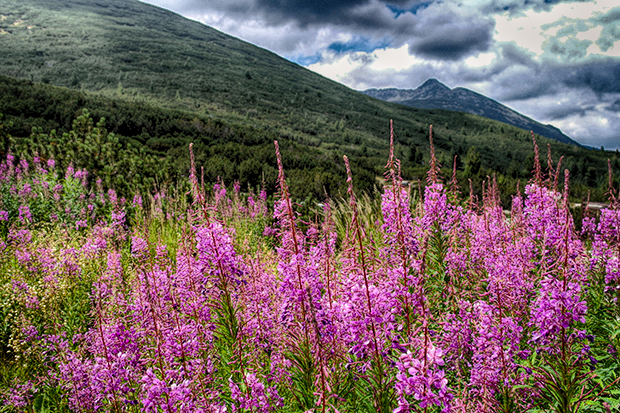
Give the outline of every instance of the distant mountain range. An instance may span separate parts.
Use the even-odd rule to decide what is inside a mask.
[[[521,114],[510,108],[492,99],[468,89],[460,87],[452,89],[432,77],[416,89],[398,89],[394,88],[382,89],[369,89],[362,92],[368,95],[385,101],[397,103],[416,108],[425,109],[439,109],[470,113],[515,126],[522,129],[531,130],[538,134],[564,143],[583,146],[561,132],[558,128],[551,125],[545,125]]]

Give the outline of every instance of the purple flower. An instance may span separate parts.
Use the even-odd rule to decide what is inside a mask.
[[[142,208],[142,197],[139,195],[135,195],[132,203],[134,208]]]
[[[133,256],[137,258],[143,258],[148,254],[149,248],[147,242],[143,239],[139,237],[135,236],[132,239],[131,251]]]
[[[25,205],[21,205],[23,206],[19,206],[19,219],[23,224],[27,221],[32,221],[32,217],[29,206]]]
[[[12,384],[10,389],[5,393],[0,395],[2,398],[4,406],[13,408],[19,411],[23,409],[23,411],[27,411],[26,407],[30,406],[31,400],[37,391],[37,389],[31,381],[22,382],[15,379]]]
[[[439,367],[443,366],[443,352],[435,347],[431,343],[427,343],[426,348],[419,350],[419,354],[415,355],[409,351],[401,355],[396,365],[398,371],[395,386],[397,395],[398,407],[393,411],[398,412],[408,412],[416,403],[421,410],[434,406],[442,407],[442,412],[450,412],[451,401],[453,397],[448,388],[448,382],[443,371]]]

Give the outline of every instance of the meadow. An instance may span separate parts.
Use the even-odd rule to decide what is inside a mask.
[[[496,180],[486,179],[481,197],[470,196],[455,178],[443,177],[434,150],[431,131],[431,153],[425,188],[420,189],[404,184],[392,138],[382,193],[377,198],[355,193],[348,157],[343,157],[349,191],[345,199],[327,200],[313,208],[296,204],[290,194],[277,141],[275,147],[278,191],[272,205],[265,191],[244,191],[238,183],[205,182],[203,172],[195,167],[191,144],[189,178],[175,186],[125,199],[82,168],[58,168],[54,159],[35,156],[29,161],[9,154],[0,166],[0,371],[0,412],[428,412],[611,412],[620,410],[620,201],[610,173],[607,207],[596,213],[586,208],[579,223],[574,220],[569,201],[570,175],[549,155],[544,168],[534,141],[534,167],[529,182],[517,185],[508,215],[502,206]]]

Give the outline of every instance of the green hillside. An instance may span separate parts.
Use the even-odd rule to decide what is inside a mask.
[[[188,146],[193,141],[197,164],[204,167],[204,177],[208,183],[220,179],[228,184],[237,179],[244,188],[264,185],[269,192],[274,192],[277,175],[273,141],[280,137],[267,129],[232,124],[183,111],[154,107],[148,104],[122,101],[48,85],[41,85],[0,76],[0,113],[5,115],[0,120],[0,155],[4,156],[9,149],[30,159],[36,156],[55,159],[59,170],[63,170],[72,162],[74,167],[96,172],[106,186],[118,188],[125,196],[136,190],[150,190],[156,185],[173,185],[188,174],[190,164]],[[321,197],[326,193],[344,193],[344,168],[337,153],[311,148],[286,139],[279,144],[295,198]],[[371,191],[375,174],[372,164],[355,160],[352,165],[357,175],[366,178],[356,183],[359,189]]]
[[[377,100],[307,70],[272,53],[165,10],[132,0],[88,1],[36,0],[32,1],[0,0],[0,74],[34,83],[2,78],[1,111],[13,124],[8,134],[27,139],[33,126],[40,126],[39,135],[68,133],[83,108],[89,109],[96,123],[101,116],[106,118],[105,128],[119,136],[119,143],[151,156],[161,167],[149,175],[166,174],[171,181],[187,167],[186,145],[191,140],[200,142],[200,161],[212,174],[205,178],[241,179],[243,184],[254,185],[265,176],[268,186],[275,182],[272,141],[279,138],[290,151],[289,166],[296,171],[292,175],[296,196],[322,198],[324,189],[335,194],[342,190],[343,170],[341,154],[355,158],[360,180],[369,190],[380,175],[387,156],[389,118],[394,120],[398,155],[403,161],[403,178],[411,180],[423,177],[428,150],[428,126],[433,123],[440,162],[451,167],[453,156],[459,154],[459,180],[473,179],[477,188],[486,175],[496,172],[503,194],[513,192],[517,181],[529,178],[532,162],[531,139],[526,131],[472,115],[445,111],[414,109]],[[607,156],[617,165],[616,154],[585,150],[540,138],[541,147],[551,143],[555,160],[565,155],[563,165],[571,169],[576,197],[584,196],[589,188],[599,187],[594,197],[603,197]],[[41,86],[37,84],[59,85],[76,91]],[[21,141],[26,149],[31,138]]]

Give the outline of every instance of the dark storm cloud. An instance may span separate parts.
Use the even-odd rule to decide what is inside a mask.
[[[494,20],[485,18],[477,14],[469,13],[457,8],[434,7],[425,9],[414,29],[414,35],[410,40],[409,50],[411,54],[420,55],[429,59],[450,60],[454,61],[475,53],[487,51],[492,41],[495,24]]]
[[[225,1],[203,0],[191,0],[185,2],[181,7],[186,12],[205,10],[218,10],[229,15],[233,14],[246,19],[260,17],[267,25],[278,25],[293,22],[302,27],[330,24],[364,28],[389,27],[389,21],[384,16],[394,17],[401,11],[414,10],[421,1],[417,0],[315,0],[237,0]],[[382,9],[390,13],[378,13]]]
[[[580,65],[570,66],[562,68],[562,72],[563,83],[570,87],[587,88],[598,94],[611,93],[620,93],[620,59],[616,58],[611,58],[598,62],[588,62]]]
[[[593,42],[589,40],[581,40],[574,38],[570,38],[561,43],[557,37],[547,41],[544,50],[559,59],[566,61],[573,61],[587,57],[587,49]]]
[[[555,5],[562,3],[586,2],[590,0],[489,0],[489,1],[480,1],[480,10],[485,13],[495,13],[508,12],[512,14],[517,14],[526,10],[543,11],[548,11]]]
[[[518,46],[514,43],[506,43],[500,46],[501,54],[502,58],[506,65],[521,65],[527,67],[532,67],[537,65],[533,58],[534,54]]]
[[[256,17],[257,14],[274,24],[278,24],[288,21],[293,21],[302,26],[313,24],[354,24],[353,16],[358,15],[357,11],[373,4],[390,10],[395,17],[401,14],[408,13],[415,14],[433,4],[439,4],[443,6],[458,3],[442,0],[229,0],[225,1],[217,0],[149,0],[150,2],[167,7],[183,14],[198,12],[202,10],[217,10],[230,14],[243,15],[247,18]],[[506,11],[518,13],[525,10],[547,10],[555,4],[565,2],[574,2],[574,0],[480,0],[478,6],[481,16],[489,13]]]
[[[501,79],[495,79],[496,84],[501,90],[498,97],[503,100],[526,100],[556,93],[562,87],[579,90],[588,90],[597,95],[620,93],[620,58],[607,58],[579,63],[568,64],[550,63],[545,64],[530,58],[527,54],[519,52],[519,48],[511,46],[503,46],[501,55],[504,59],[500,64],[504,72]],[[524,70],[511,70],[519,64]],[[490,73],[490,77],[494,76],[498,71]]]
[[[302,26],[313,23],[335,23],[346,19],[346,15],[353,9],[358,7],[367,5],[371,0],[342,0],[338,1],[328,0],[315,0],[311,1],[299,0],[256,0],[256,7],[267,12],[272,16],[277,16],[282,19],[296,21]]]
[[[267,11],[271,15],[278,15],[284,18],[297,21],[302,25],[314,23],[335,23],[350,22],[349,12],[356,16],[356,11],[370,5],[374,1],[368,0],[315,0],[311,1],[305,0],[255,0],[256,8]],[[401,0],[377,0],[374,3],[383,7],[387,7],[397,14],[401,11],[407,11],[414,10],[420,6],[421,1]]]
[[[607,105],[606,110],[608,110],[612,112],[620,112],[620,99],[617,100],[608,106]]]
[[[550,120],[561,120],[576,115],[582,117],[587,116],[588,112],[595,111],[596,108],[592,105],[588,106],[582,106],[575,104],[570,105],[563,105],[556,109],[545,110],[545,117]]]
[[[299,8],[291,8],[288,16],[303,25],[321,19],[321,23],[330,23],[345,29],[352,29],[363,33],[370,38],[380,39],[391,38],[390,47],[398,47],[403,44],[409,44],[409,52],[426,58],[455,61],[475,53],[488,50],[492,41],[495,24],[493,19],[485,17],[471,10],[462,8],[452,3],[441,2],[377,1],[320,2],[316,3],[296,0],[295,3],[300,3]],[[257,0],[261,2],[280,3],[283,0]],[[363,46],[359,51],[368,51]],[[387,43],[377,47],[385,47]]]
[[[613,103],[605,108],[606,109],[611,112],[620,112],[620,98]]]
[[[553,94],[559,86],[548,73],[536,73],[526,72],[508,76],[497,83],[495,87],[503,89],[499,97],[503,101],[527,100],[547,95]]]
[[[472,26],[457,23],[445,25],[441,28],[433,29],[423,37],[413,38],[409,49],[410,53],[433,59],[446,60],[457,60],[475,53],[488,50],[492,37],[491,32],[488,26]]]
[[[415,2],[412,4],[408,4],[402,7],[401,7],[396,4],[392,4],[388,3],[387,6],[395,15],[397,17],[404,13],[408,13],[417,14],[417,12],[423,10],[433,3],[433,1],[421,1],[419,2]]]

